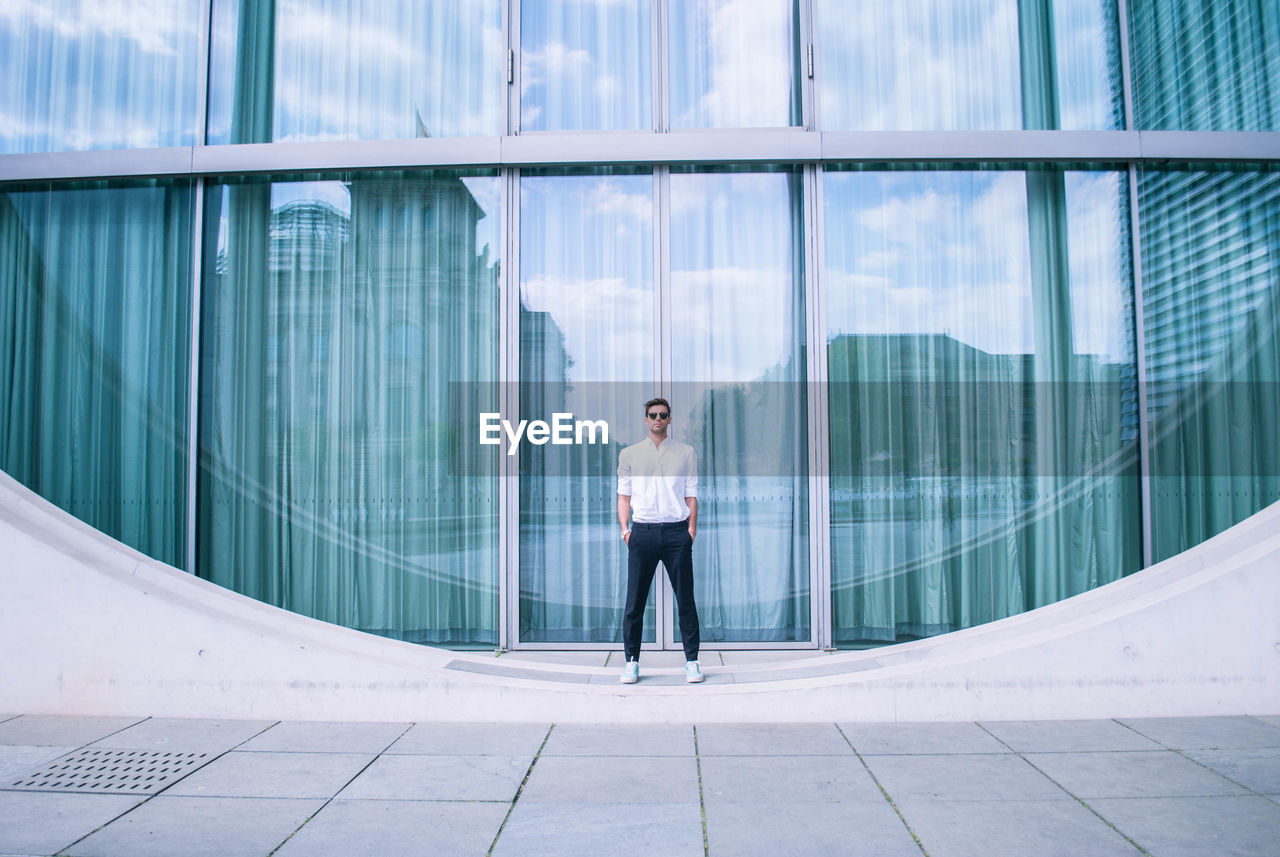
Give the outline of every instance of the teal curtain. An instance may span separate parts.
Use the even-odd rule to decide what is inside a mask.
[[[445,172],[393,172],[277,181],[256,180],[210,185],[206,221],[201,351],[200,463],[197,573],[246,595],[319,619],[412,642],[490,644],[497,640],[497,459],[474,442],[469,415],[496,410],[499,190],[496,177]]]
[[[1159,130],[1280,131],[1280,5],[1272,0],[1129,0],[1131,61],[1137,128]]]
[[[1144,293],[1143,305],[1151,450],[1153,545],[1157,562],[1196,545],[1280,498],[1280,170],[1225,166],[1214,168],[1147,168],[1142,171],[1140,203]]]
[[[673,434],[692,445],[699,458],[699,524],[694,550],[695,586],[703,642],[808,641],[810,637],[808,442],[801,172],[788,168],[758,169],[674,170],[671,176],[671,342]]]
[[[161,561],[180,566],[185,564],[189,411],[192,194],[189,181],[9,186],[0,190],[0,468],[92,526]]]
[[[1137,416],[1124,178],[1118,174],[1045,171],[900,172],[827,172],[825,179],[826,257],[834,638],[846,644],[867,644],[934,635],[1002,618],[1088,590],[1141,567],[1141,534],[1136,448]]]

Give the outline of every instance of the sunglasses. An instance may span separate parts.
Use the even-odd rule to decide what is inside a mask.
[[[670,414],[666,410],[661,412],[649,412],[647,415],[648,418],[653,420],[662,419],[664,420],[669,418]]]

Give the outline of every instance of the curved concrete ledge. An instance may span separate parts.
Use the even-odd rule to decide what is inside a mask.
[[[500,659],[400,643],[311,620],[249,599],[149,559],[83,524],[0,473],[0,711],[57,714],[384,721],[456,720],[589,722],[898,721],[1033,719],[1280,713],[1280,503],[1196,548],[1123,580],[1048,607],[969,630],[898,646],[732,669],[707,667],[707,684],[687,687],[672,671],[653,671],[653,680],[620,687],[612,670]]]

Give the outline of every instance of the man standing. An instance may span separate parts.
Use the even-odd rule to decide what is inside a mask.
[[[627,595],[623,623],[623,637],[626,663],[620,681],[634,684],[639,678],[639,659],[645,608],[658,561],[663,562],[675,594],[686,664],[685,672],[688,683],[704,681],[698,662],[700,631],[693,589],[692,546],[696,533],[697,509],[697,463],[693,448],[668,437],[671,405],[663,398],[655,398],[645,403],[647,438],[621,451],[618,469],[618,518],[628,551]]]

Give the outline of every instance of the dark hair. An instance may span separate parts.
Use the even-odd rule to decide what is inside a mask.
[[[647,417],[649,409],[655,405],[662,405],[670,414],[671,410],[671,406],[665,398],[657,397],[646,402],[644,406],[644,410]]]

